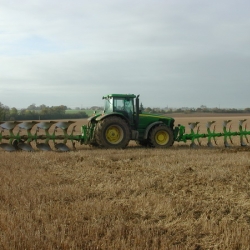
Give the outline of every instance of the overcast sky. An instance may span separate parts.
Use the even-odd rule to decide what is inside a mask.
[[[87,107],[104,104],[101,96],[112,93],[127,93],[140,94],[141,101],[145,107],[199,107],[203,105],[210,107],[233,108],[245,108],[250,106],[250,0],[244,0],[137,0],[39,0],[0,0],[0,102],[10,107],[24,108],[32,104],[53,106],[62,104],[71,107]]]

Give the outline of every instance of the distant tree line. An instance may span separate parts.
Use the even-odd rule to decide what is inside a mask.
[[[235,113],[250,113],[250,108],[241,109],[229,108],[231,109],[214,108],[209,108],[203,105],[200,106],[202,107],[196,108],[189,108],[185,107],[181,108],[163,108],[165,109],[157,108],[152,108],[150,107],[144,108],[142,104],[140,106],[140,110],[141,110],[146,113],[155,113],[162,114],[181,113],[186,113],[184,114],[193,113]]]
[[[62,105],[58,106],[51,106],[51,107],[44,105],[37,106],[34,104],[29,105],[26,109],[17,110],[19,109],[15,108],[16,107],[10,108],[0,102],[0,121],[11,120],[40,120],[63,119],[78,119],[87,118],[88,116],[84,109],[78,109],[77,112],[71,113],[66,113],[66,110],[68,110],[67,106]],[[219,113],[250,113],[250,108],[240,109],[233,109],[209,108],[203,105],[198,108],[177,108],[179,109],[167,108],[162,109],[160,108],[152,108],[148,107],[146,108],[140,103],[140,111],[148,113],[168,114],[175,113]],[[94,106],[90,109],[98,110],[102,110],[104,108],[96,106]]]
[[[85,111],[81,111],[74,113],[66,114],[67,107],[63,105],[50,107],[45,105],[42,105],[37,107],[33,104],[28,107],[25,109],[18,110],[16,107],[10,108],[0,103],[0,120],[38,120],[59,119],[76,119],[87,118],[88,116]]]

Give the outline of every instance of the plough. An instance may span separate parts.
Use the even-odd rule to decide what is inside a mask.
[[[76,122],[71,121],[65,122],[48,121],[40,122],[34,121],[28,122],[8,121],[10,122],[5,122],[0,125],[2,129],[0,133],[0,143],[4,140],[9,142],[1,143],[0,147],[7,151],[14,151],[20,149],[26,151],[34,151],[31,145],[31,142],[35,142],[36,148],[40,150],[47,151],[51,151],[52,149],[49,142],[51,142],[54,144],[54,148],[60,151],[69,151],[69,147],[66,145],[67,141],[71,141],[74,149],[75,147],[75,141],[79,141],[80,136],[72,135],[75,130],[75,124],[73,127],[70,134],[68,134],[68,129],[71,124]],[[62,134],[56,134],[58,128],[61,129]],[[55,125],[52,133],[48,132],[53,125]],[[26,130],[26,134],[21,134],[22,130]],[[44,130],[44,134],[39,134],[40,130]],[[35,133],[30,132],[35,128]],[[18,130],[19,131],[15,133],[14,130]],[[57,142],[58,140],[64,142]],[[7,131],[7,133],[4,132]]]
[[[207,122],[206,126],[207,130],[207,133],[199,133],[199,125],[198,127],[199,122],[197,122],[189,123],[190,130],[190,134],[185,134],[185,127],[181,125],[179,125],[179,130],[178,135],[175,140],[179,142],[187,142],[189,139],[191,142],[190,147],[195,147],[198,145],[194,142],[197,141],[199,146],[201,143],[200,139],[203,138],[207,138],[207,146],[209,147],[213,147],[215,143],[217,146],[217,138],[222,137],[223,137],[224,146],[226,147],[230,147],[228,140],[230,140],[230,143],[233,144],[232,136],[239,136],[240,142],[240,146],[247,146],[246,142],[247,143],[249,143],[247,135],[250,135],[250,131],[247,131],[247,128],[246,119],[242,119],[244,120],[239,120],[239,131],[235,132],[231,132],[231,121],[233,120],[224,120],[222,124],[223,132],[216,133],[215,130],[215,121],[211,121]],[[213,125],[214,125],[212,131],[211,128],[212,124]],[[212,141],[213,139],[214,143],[213,145]],[[195,128],[197,128],[196,130],[195,132]],[[244,125],[244,130],[243,128]]]
[[[202,139],[207,138],[207,147],[213,147],[217,142],[217,138],[222,137],[224,141],[224,146],[228,148],[233,141],[232,138],[238,136],[241,146],[247,146],[250,131],[247,131],[246,119],[239,120],[239,128],[237,132],[231,132],[231,120],[224,120],[222,126],[222,132],[215,132],[215,121],[210,121],[206,123],[206,133],[200,133],[200,129],[199,122],[195,122],[189,123],[190,132],[186,134],[186,127],[182,125],[174,125],[175,119],[161,115],[143,113],[139,108],[139,97],[131,94],[126,95],[122,94],[113,94],[102,97],[105,100],[103,113],[95,114],[88,119],[88,125],[81,125],[81,134],[76,134],[76,121],[12,121],[0,122],[0,146],[3,150],[11,152],[18,150],[31,151],[38,150],[47,151],[56,150],[65,152],[70,150],[68,144],[71,143],[73,149],[76,149],[75,144],[77,142],[81,144],[90,145],[105,148],[125,148],[132,139],[142,146],[161,148],[167,148],[171,146],[176,142],[182,142],[186,143],[190,141],[190,147],[195,147],[202,144]]]

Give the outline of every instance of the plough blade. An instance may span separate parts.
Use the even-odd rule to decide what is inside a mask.
[[[6,151],[11,152],[16,151],[16,148],[12,145],[8,143],[2,143],[1,142],[0,147]]]
[[[193,141],[190,145],[191,148],[197,148],[199,146],[195,143]]]
[[[214,146],[212,142],[208,142],[207,145],[208,147],[213,148]]]
[[[208,139],[207,146],[211,148],[214,147],[214,146],[211,140],[212,140],[212,138],[214,139],[214,143],[217,144],[217,143],[214,137],[210,136],[211,134],[215,132],[215,126],[214,124],[213,132],[211,132],[211,125],[212,125],[216,122],[214,121],[209,121],[209,123],[208,121],[206,125],[207,129],[207,132],[209,136],[208,135]]]
[[[20,129],[30,130],[34,127],[33,126],[37,124],[38,122],[33,121],[31,122],[23,122],[18,125]]]
[[[248,145],[241,139],[240,140],[240,144],[243,148],[244,147]]]
[[[223,120],[222,127],[223,125],[224,139],[224,145],[226,148],[230,147],[230,145],[227,140],[228,136],[232,145],[233,143],[230,133],[231,131],[231,124],[228,131],[227,130],[227,126],[229,122],[230,124],[231,120],[225,120],[224,122]]]
[[[21,123],[22,122],[12,121],[14,122],[8,121],[10,122],[5,122],[0,125],[3,129],[9,130],[13,130],[16,126],[17,125]]]
[[[239,123],[239,131],[241,132],[240,138],[240,142],[241,146],[245,147],[246,146],[248,145],[244,142],[244,136],[247,142],[248,144],[249,142],[247,136],[248,135],[244,135],[241,133],[244,132],[245,131],[246,132],[247,123],[246,125],[245,123],[245,130],[243,131],[243,129],[242,130],[244,124],[246,121],[246,119],[242,119],[244,120],[240,120]]]
[[[18,146],[18,148],[24,151],[26,151],[30,152],[34,151],[34,150],[29,143],[20,143],[16,146]]]
[[[201,142],[200,142],[198,137],[196,136],[199,132],[199,128],[198,126],[197,130],[195,134],[194,130],[197,126],[199,123],[200,122],[196,122],[192,123],[189,123],[190,131],[191,129],[191,134],[193,137],[192,136],[192,141],[190,145],[191,148],[195,148],[199,146],[195,143],[195,140],[197,140],[199,145],[201,145]]]
[[[194,130],[199,123],[200,122],[192,122],[194,123],[189,123],[189,128],[190,126],[191,131]]]
[[[59,122],[54,125],[56,125],[56,129],[57,127],[62,129],[63,130],[67,130],[70,125],[76,122],[70,121],[66,122]]]
[[[59,151],[66,152],[70,151],[70,150],[66,144],[62,143],[55,143],[55,148]]]
[[[48,122],[41,122],[37,124],[37,128],[40,129],[47,130],[54,124],[58,122],[54,121],[50,121]]]
[[[52,151],[52,150],[49,144],[47,143],[37,143],[36,146],[39,150],[46,151]]]
[[[224,144],[225,148],[228,148],[232,146],[226,141],[224,141]]]

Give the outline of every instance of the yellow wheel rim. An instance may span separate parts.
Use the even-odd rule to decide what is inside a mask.
[[[158,131],[155,135],[155,140],[158,145],[164,145],[168,143],[169,139],[169,135],[166,131],[162,130],[163,131]]]
[[[124,134],[123,135],[123,131],[120,126],[111,125],[113,126],[109,126],[106,131],[106,139],[109,143],[113,144],[117,144],[122,141]]]

